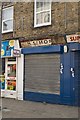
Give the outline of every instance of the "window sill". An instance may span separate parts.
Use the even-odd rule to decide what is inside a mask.
[[[14,30],[11,30],[7,31],[3,31],[2,34],[12,33],[13,31]]]
[[[48,23],[44,24],[34,25],[34,28],[43,27],[51,25],[51,23]]]

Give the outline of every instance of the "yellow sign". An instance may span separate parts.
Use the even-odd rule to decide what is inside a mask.
[[[14,45],[15,40],[14,42],[14,40],[10,40],[9,43],[10,47],[13,47]]]
[[[4,49],[1,49],[1,56],[5,55],[4,54]]]

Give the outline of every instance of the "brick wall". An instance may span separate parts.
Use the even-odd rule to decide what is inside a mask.
[[[53,2],[52,5],[52,9],[51,14],[52,18],[51,25],[43,27],[34,28],[34,3],[32,2],[21,3],[23,2],[19,3],[15,3],[14,6],[14,26],[13,37],[25,37],[25,38],[30,40],[31,39],[45,37],[50,36],[57,34],[66,34],[64,33],[69,34],[76,33],[78,30],[78,3],[76,2],[64,3],[60,3],[56,2],[58,3]]]

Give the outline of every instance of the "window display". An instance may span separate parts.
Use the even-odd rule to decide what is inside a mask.
[[[16,64],[8,64],[7,68],[8,76],[9,77],[16,77]]]
[[[7,90],[16,90],[16,80],[7,80]]]

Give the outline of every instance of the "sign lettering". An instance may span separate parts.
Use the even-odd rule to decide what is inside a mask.
[[[51,45],[52,43],[51,39],[42,39],[44,40],[40,40],[28,41],[21,41],[21,47],[23,48],[28,47],[41,46]]]
[[[67,42],[79,42],[80,44],[80,35],[67,35],[66,38],[67,38]]]

